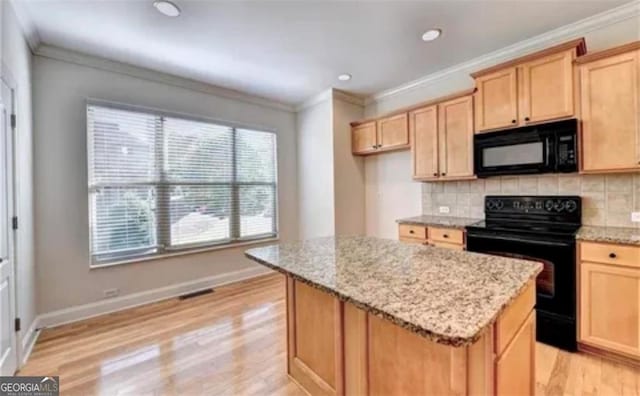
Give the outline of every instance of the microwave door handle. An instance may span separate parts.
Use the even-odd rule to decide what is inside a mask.
[[[545,140],[546,146],[546,152],[545,165],[548,166],[550,165],[550,159],[551,143],[551,139],[549,139],[548,136]]]

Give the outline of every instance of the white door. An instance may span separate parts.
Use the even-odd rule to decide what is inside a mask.
[[[0,376],[14,375],[17,368],[17,353],[16,334],[14,330],[15,310],[14,266],[12,258],[13,235],[11,214],[13,213],[13,158],[12,131],[10,120],[12,102],[11,90],[2,82],[0,101]]]

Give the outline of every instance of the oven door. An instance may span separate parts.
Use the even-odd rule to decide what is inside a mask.
[[[575,241],[571,240],[560,241],[528,236],[523,238],[497,233],[487,234],[480,232],[476,233],[469,231],[467,235],[467,250],[477,252],[526,259],[541,262],[544,268],[537,278],[536,283],[537,294],[536,309],[545,311],[555,314],[575,318],[575,287],[576,282],[575,267]]]
[[[485,177],[499,175],[542,173],[555,171],[555,142],[552,134],[537,130],[515,131],[475,135],[474,142],[475,174],[480,177]]]

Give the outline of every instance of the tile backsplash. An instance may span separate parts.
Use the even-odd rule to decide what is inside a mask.
[[[578,195],[582,197],[583,211],[583,224],[590,225],[640,228],[640,223],[631,222],[631,212],[640,210],[640,174],[592,175],[583,175],[573,174],[563,175],[553,174],[549,175],[496,177],[469,181],[431,182],[422,183],[422,210],[423,214],[478,218],[484,218],[484,195]],[[439,214],[439,206],[449,206],[450,214]]]

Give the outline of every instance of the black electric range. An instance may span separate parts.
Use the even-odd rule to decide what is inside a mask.
[[[485,201],[485,220],[466,227],[467,233],[467,250],[472,251],[533,260],[541,262],[545,268],[536,280],[537,297],[536,304],[537,340],[570,351],[575,351],[577,347],[576,332],[576,247],[575,236],[581,224],[581,198],[577,196],[486,196]]]

